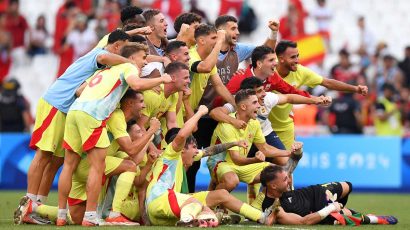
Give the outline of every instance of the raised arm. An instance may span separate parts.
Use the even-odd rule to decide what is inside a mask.
[[[276,73],[273,74],[273,75],[268,78],[269,79],[273,89],[283,94],[296,94],[307,97],[310,97],[310,94],[306,91],[300,90],[289,84],[285,81]]]
[[[177,152],[181,151],[184,147],[186,139],[190,136],[196,127],[199,119],[208,113],[208,109],[206,106],[202,105],[198,108],[197,114],[196,112],[184,125],[179,131],[177,135],[173,141],[172,142],[172,148]]]
[[[309,97],[306,97],[295,94],[278,94],[279,99],[278,102],[279,105],[288,103],[291,104],[313,104],[317,105],[324,104],[326,101],[331,100],[329,97],[320,96],[320,97],[313,96]]]
[[[356,86],[348,84],[345,83],[337,80],[324,78],[321,84],[323,86],[329,89],[334,90],[347,92],[358,93],[364,95],[362,96],[366,96],[368,91],[368,87],[366,86],[360,85]]]
[[[223,43],[225,39],[226,31],[224,30],[218,30],[217,33],[217,41],[214,47],[211,52],[204,60],[200,61],[196,68],[198,73],[207,73],[211,72],[215,65],[216,65],[221,48]]]
[[[275,50],[277,40],[277,36],[279,28],[279,21],[275,20],[271,20],[268,22],[268,26],[271,31],[269,32],[271,32],[268,38],[265,42],[264,45],[269,47]]]
[[[292,146],[292,149],[295,149],[294,154],[292,154],[291,158],[290,156],[284,168],[289,174],[292,174],[295,169],[297,166],[299,161],[302,157],[303,155],[303,151],[302,146],[303,148],[303,143],[301,142],[294,142]]]
[[[186,43],[189,47],[196,44],[190,44],[190,37],[189,33],[190,25],[183,23],[181,26],[180,31],[177,36],[176,39],[177,41],[181,41]]]

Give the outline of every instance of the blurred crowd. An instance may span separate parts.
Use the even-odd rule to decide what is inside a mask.
[[[381,135],[390,135],[409,136],[410,129],[410,46],[404,48],[404,58],[399,60],[389,52],[389,44],[377,41],[371,30],[376,29],[366,24],[366,19],[363,15],[357,18],[357,26],[360,31],[360,37],[354,38],[360,41],[359,49],[352,49],[348,44],[340,50],[334,50],[331,46],[332,37],[330,27],[334,13],[328,8],[326,0],[317,0],[317,7],[309,12],[305,9],[301,0],[288,0],[287,13],[280,18],[280,39],[297,40],[305,35],[305,20],[309,17],[317,22],[317,33],[321,35],[325,44],[327,54],[338,54],[337,63],[328,71],[324,66],[324,59],[307,65],[324,77],[334,79],[356,85],[368,85],[370,94],[366,97],[342,93],[327,92],[323,89],[317,88],[311,93],[315,95],[328,94],[334,98],[331,106],[327,108],[306,105],[294,107],[296,127],[307,127],[311,130],[321,127],[328,127],[325,132],[338,133],[367,133]],[[168,28],[167,33],[171,38],[176,35],[172,23],[181,12],[189,11],[202,15],[204,22],[208,22],[206,9],[199,9],[197,0],[65,0],[56,13],[55,18],[47,18],[43,15],[38,15],[35,25],[31,27],[21,12],[19,0],[0,0],[0,82],[2,86],[0,90],[0,131],[29,131],[32,122],[26,113],[29,106],[27,102],[18,90],[18,83],[12,76],[8,76],[13,60],[12,52],[16,49],[23,49],[28,58],[49,53],[55,53],[59,58],[59,66],[56,76],[60,76],[71,63],[92,49],[104,35],[118,27],[121,21],[120,9],[130,4],[145,8],[159,9],[166,16]],[[250,33],[256,29],[258,21],[252,6],[245,0],[220,0],[219,15],[230,14],[240,19],[239,26],[241,33]],[[6,111],[10,106],[23,115],[19,119],[7,120]],[[55,29],[46,28],[46,20],[55,20]],[[11,122],[22,122],[14,129],[4,129]],[[10,86],[16,96],[13,100],[9,100]],[[52,44],[48,44],[47,40],[52,40]],[[21,102],[20,96],[25,102]]]

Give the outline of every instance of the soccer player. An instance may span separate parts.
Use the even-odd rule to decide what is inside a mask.
[[[263,210],[271,208],[273,209],[274,214],[269,217],[269,223],[274,224],[299,225],[325,224],[334,225],[335,223],[344,225],[377,224],[397,224],[398,220],[392,216],[386,216],[364,215],[346,207],[349,195],[352,190],[352,184],[349,182],[335,182],[319,185],[315,185],[291,191],[289,191],[288,172],[279,166],[272,165],[265,168],[261,174],[261,182],[264,187],[262,195],[259,200],[259,207]]]
[[[202,21],[202,17],[194,13],[190,12],[186,12],[181,14],[175,19],[174,26],[175,31],[178,33],[177,40],[185,42],[189,48],[193,47],[196,43],[195,37],[194,34],[196,29],[200,24]]]
[[[331,100],[329,98],[321,96],[322,97],[306,97],[294,94],[277,94],[270,92],[265,92],[262,81],[258,78],[254,77],[246,78],[241,82],[240,90],[249,89],[253,89],[256,93],[258,100],[258,102],[261,106],[258,111],[257,119],[261,126],[262,132],[265,137],[267,144],[284,150],[285,148],[278,138],[274,130],[272,128],[268,116],[272,108],[278,105],[287,103],[294,104],[314,104],[319,105]],[[236,108],[227,102],[223,107],[217,107],[210,112],[210,116],[217,121],[231,124],[235,127],[244,128],[246,127],[246,122],[228,115],[237,111]],[[255,146],[252,146],[248,154],[248,157],[254,157],[257,150]],[[266,158],[266,161],[272,162],[272,158]],[[280,159],[284,161],[284,158]]]
[[[41,202],[45,202],[48,193],[55,175],[58,169],[63,162],[64,152],[62,145],[66,115],[69,108],[75,99],[75,94],[78,87],[97,70],[109,66],[129,62],[129,60],[117,55],[130,37],[122,31],[116,30],[109,35],[108,45],[104,48],[94,49],[73,63],[50,87],[40,99],[38,104],[35,124],[30,143],[30,148],[36,150],[35,156],[29,167],[27,182],[27,196],[34,201],[41,200]],[[51,161],[55,167],[45,173],[45,167]],[[41,190],[38,188],[44,183]]]
[[[105,126],[106,120],[115,109],[120,99],[129,87],[135,90],[145,90],[157,86],[162,83],[167,83],[171,81],[169,75],[165,75],[160,78],[152,79],[142,79],[138,78],[140,71],[138,68],[142,68],[146,63],[147,47],[140,44],[125,46],[121,51],[121,55],[129,59],[133,64],[128,63],[116,66],[111,68],[96,72],[82,93],[72,105],[68,114],[64,136],[64,147],[66,150],[64,165],[59,181],[59,207],[57,225],[64,225],[66,217],[67,211],[66,207],[67,197],[71,187],[71,178],[81,158],[80,154],[87,151],[87,158],[90,163],[90,169],[87,184],[87,199],[86,210],[82,224],[86,226],[93,226],[98,225],[96,213],[97,199],[101,189],[101,178],[103,174],[104,166],[104,160],[109,142]]]
[[[152,170],[152,175],[148,177],[150,181],[147,190],[146,206],[149,219],[152,225],[156,225],[199,226],[215,226],[215,215],[206,207],[214,207],[218,205],[222,205],[232,211],[239,213],[252,220],[261,223],[265,223],[270,213],[264,213],[240,201],[231,195],[225,190],[221,190],[202,192],[191,195],[187,194],[187,188],[184,184],[184,171],[194,162],[194,158],[198,153],[195,140],[191,133],[195,128],[200,117],[206,114],[209,110],[204,106],[200,106],[196,114],[187,121],[184,126],[175,135],[175,129],[170,130],[166,139],[170,142],[160,157],[155,163]],[[202,225],[203,220],[209,223]],[[215,152],[218,150],[214,149],[210,152]]]
[[[210,80],[217,93],[226,101],[234,104],[234,100],[232,96],[223,84],[217,72],[216,64],[217,60],[217,56],[224,40],[226,32],[221,30],[217,32],[215,27],[203,24],[201,24],[195,31],[195,38],[197,43],[196,47],[190,49],[190,70],[192,73],[192,81],[191,85],[192,93],[190,100],[191,107],[195,110],[201,104],[205,87],[209,80]]]
[[[224,41],[226,32],[223,29],[217,32],[215,27],[203,24],[201,24],[195,31],[195,37],[197,46],[190,49],[190,70],[192,74],[192,80],[191,87],[192,93],[189,99],[191,107],[194,111],[199,105],[203,104],[203,94],[209,80],[210,80],[217,93],[226,101],[234,105],[234,100],[232,96],[223,84],[217,72],[216,64],[219,52]],[[199,122],[198,129],[202,131],[194,133],[198,141],[199,147],[205,147],[209,146],[209,138],[212,134],[213,130],[204,123]],[[195,188],[195,178],[197,167],[192,167],[188,172],[190,192],[194,192]],[[200,118],[203,119],[210,120],[205,118]]]
[[[142,93],[128,89],[121,101],[121,108],[115,110],[107,121],[107,129],[109,134],[115,139],[111,142],[105,162],[104,176],[109,177],[120,174],[117,184],[118,189],[114,198],[113,213],[111,216],[114,216],[116,210],[120,210],[122,200],[125,200],[129,193],[135,177],[140,172],[136,165],[140,162],[144,154],[143,148],[160,126],[159,120],[155,119],[151,120],[151,129],[145,134],[140,136],[138,140],[131,141],[126,129],[126,122],[140,115],[140,111],[145,107]],[[85,201],[87,200],[86,189],[87,176],[89,171],[90,165],[84,157],[80,162],[74,174],[72,181],[73,186],[70,192],[68,202],[70,210],[70,219],[73,224],[81,224],[85,210]],[[42,224],[39,222],[33,222],[31,216],[36,213],[43,217],[49,218],[54,221],[57,219],[57,212],[58,208],[44,205],[34,202],[29,199],[25,199],[26,206],[15,212],[15,220],[21,220],[25,223]],[[106,220],[110,223],[118,225],[127,225],[136,224],[126,219],[116,216]],[[133,158],[124,159],[120,152],[118,152],[120,147],[129,154]]]
[[[276,77],[273,75],[276,64],[276,57],[273,50],[266,46],[258,46],[253,50],[252,55],[252,65],[247,68],[244,73],[239,73],[232,76],[232,77],[226,85],[227,89],[234,95],[239,89],[240,84],[242,80],[248,77],[254,76],[260,79],[264,82],[265,91],[272,91],[272,89],[275,89],[282,93],[289,93],[298,94],[304,96],[311,96],[307,92],[295,89],[295,88],[283,81],[280,77]],[[204,119],[204,123],[198,123],[200,128],[206,127],[210,130],[213,130],[217,123],[211,119]],[[194,167],[190,169],[190,173],[188,175],[188,180],[190,181],[195,177],[196,173],[195,169],[199,168],[199,165],[194,165]],[[200,140],[203,140],[204,143],[209,143],[211,135],[202,135],[196,137]],[[216,97],[214,101],[213,106],[222,106],[222,101],[220,97]],[[244,122],[235,124],[239,125],[243,126],[234,126],[238,128],[243,128]],[[277,148],[282,148],[282,145],[273,146]]]
[[[254,76],[259,79],[263,82],[265,91],[270,92],[274,90],[283,94],[297,94],[302,96],[309,97],[310,95],[308,92],[300,90],[294,87],[286,82],[279,76],[275,73],[275,69],[277,65],[276,55],[273,49],[269,47],[265,46],[257,46],[253,51],[251,57],[251,65],[242,73],[235,74],[231,79],[226,85],[229,91],[234,94],[240,89],[240,85],[243,80],[250,77]],[[216,104],[220,104],[217,101]]]
[[[239,63],[251,57],[251,53],[252,53],[256,46],[255,45],[240,43],[238,41],[239,37],[238,22],[236,18],[232,16],[228,15],[222,15],[217,18],[215,22],[215,26],[217,30],[222,30],[226,31],[225,38],[222,43],[220,51],[218,54],[218,60],[216,65],[217,67],[218,73],[224,85],[228,83],[233,75],[238,69]],[[265,42],[264,45],[274,49],[276,44],[277,33],[279,26],[278,22],[271,20],[268,26],[271,31],[271,35],[269,37]],[[209,107],[207,108],[213,108],[214,100],[216,96],[216,92],[212,86],[212,84],[208,84],[204,92],[203,103]]]
[[[260,108],[256,94],[254,90],[249,89],[238,91],[235,97],[235,101],[237,105],[237,112],[230,115],[247,123],[246,129],[238,129],[227,123],[219,123],[212,137],[212,144],[226,143],[244,139],[249,143],[249,147],[243,151],[235,147],[225,152],[212,156],[208,159],[207,164],[214,181],[218,182],[217,183],[216,189],[225,189],[231,192],[241,181],[250,184],[259,183],[259,175],[263,168],[271,164],[265,161],[265,156],[272,157],[274,163],[285,165],[289,156],[302,147],[299,143],[295,143],[292,147],[292,151],[278,149],[267,144],[261,128],[260,123],[256,120],[257,113]],[[247,158],[248,153],[251,146],[250,144],[254,144],[259,150],[253,158]]]
[[[367,86],[360,85],[356,86],[344,83],[336,80],[324,78],[320,76],[311,70],[299,64],[299,52],[297,48],[297,44],[294,42],[286,40],[282,40],[277,45],[275,49],[279,62],[276,68],[276,73],[288,83],[298,88],[304,85],[311,87],[321,85],[329,89],[333,90],[357,93],[364,95],[367,95],[368,90]],[[273,128],[287,149],[291,146],[295,138],[294,125],[291,112],[292,108],[292,104],[285,104],[274,107],[269,117]]]
[[[152,33],[148,34],[147,37],[147,43],[149,48],[149,52],[151,55],[164,56],[164,51],[167,44],[168,43],[167,38],[167,26],[168,26],[164,15],[159,10],[155,9],[149,9],[145,11],[144,10],[143,15],[146,21],[146,25],[150,27],[152,31]]]
[[[188,46],[185,42],[176,40],[174,41],[169,42],[165,50],[165,54],[171,61],[172,62],[178,61],[183,63],[189,66],[189,59],[190,61],[189,50]]]
[[[162,136],[165,136],[166,132],[171,128],[178,127],[177,123],[177,119],[176,110],[179,94],[186,90],[188,88],[190,81],[190,77],[188,67],[184,64],[180,62],[171,62],[165,69],[165,73],[169,74],[172,78],[172,82],[164,85],[160,85],[159,90],[154,89],[143,91],[144,95],[146,108],[143,109],[141,117],[139,118],[137,122],[140,127],[146,128],[148,124],[148,120],[154,117],[160,119],[161,123],[162,131]],[[160,140],[159,142],[155,144],[159,144]]]
[[[126,31],[126,33],[130,35],[130,36],[137,35],[137,34],[144,35],[148,34],[152,32],[150,28],[151,27],[145,26],[146,22],[146,21],[143,15],[142,16],[143,11],[141,8],[134,6],[127,6],[121,10],[121,20],[123,27],[119,29]],[[96,47],[104,47],[107,43],[109,34],[107,34],[100,40]],[[129,27],[127,28],[133,28],[132,30],[128,30],[125,28]]]

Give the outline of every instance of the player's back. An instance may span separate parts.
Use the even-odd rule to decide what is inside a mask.
[[[81,57],[71,65],[66,70],[61,77],[60,77],[54,82],[43,96],[44,100],[66,114],[68,112],[69,108],[75,100],[75,93],[78,87],[97,70],[103,66],[98,66],[97,59],[98,55],[103,54],[108,52],[105,50],[98,48],[93,50]]]
[[[95,72],[81,94],[76,100],[71,107],[70,110],[79,110],[85,112],[99,120],[103,120],[109,117],[109,116],[115,109],[118,103],[128,88],[129,87],[126,81],[127,77],[137,77],[139,72],[136,66],[129,63],[126,63],[118,65]]]

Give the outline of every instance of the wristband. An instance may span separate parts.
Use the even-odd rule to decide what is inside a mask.
[[[269,36],[268,35],[268,39],[273,40],[277,40],[278,31],[275,31],[271,30],[271,32]]]
[[[325,218],[331,213],[335,211],[336,211],[336,206],[333,204],[331,204],[318,211],[319,216],[320,215],[322,221]]]

